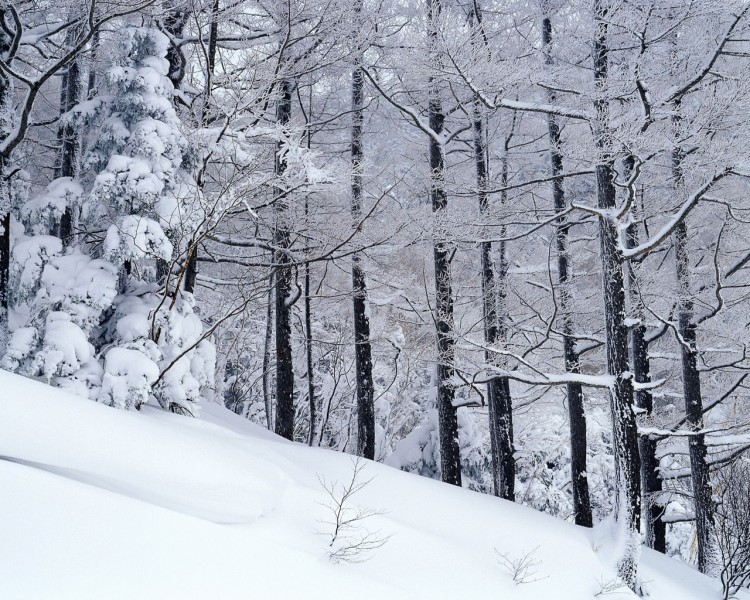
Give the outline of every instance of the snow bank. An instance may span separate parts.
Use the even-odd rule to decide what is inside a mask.
[[[371,528],[393,536],[363,564],[332,563],[328,557],[325,494],[318,479],[344,482],[351,474],[351,457],[284,441],[214,404],[205,406],[200,420],[181,417],[146,406],[141,413],[118,411],[14,375],[0,371],[0,480],[4,493],[0,495],[0,576],[4,597],[24,599],[216,599],[255,598],[287,600],[300,598],[417,599],[591,600],[615,575],[599,531],[587,531],[509,502],[452,487],[378,464],[368,464],[364,474],[373,480],[354,499],[360,507],[385,512],[372,518]],[[718,594],[717,584],[676,561],[646,551],[641,575],[654,600],[706,600]],[[532,582],[517,584],[499,561],[498,552],[513,561],[533,551]],[[635,598],[628,590],[606,596],[620,599]]]

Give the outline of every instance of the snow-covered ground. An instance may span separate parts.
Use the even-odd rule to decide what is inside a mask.
[[[346,455],[286,442],[216,405],[205,405],[200,419],[188,419],[148,408],[139,413],[116,410],[78,398],[36,382],[0,371],[0,590],[0,597],[10,600],[279,599],[359,599],[570,600],[634,598],[628,590],[611,590],[614,574],[605,528],[588,531],[517,505],[368,462],[362,475],[373,480],[353,497],[352,506],[381,512],[364,523],[387,542],[363,563],[336,563],[330,560],[327,497],[320,481],[343,483],[351,478],[352,460]],[[644,550],[641,575],[652,600],[707,600],[718,596],[718,584],[676,561]],[[515,583],[509,569],[500,563],[520,560],[531,552],[525,583]]]

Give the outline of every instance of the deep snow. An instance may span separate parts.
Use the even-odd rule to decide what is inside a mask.
[[[355,505],[385,513],[370,519],[368,527],[392,536],[366,563],[333,563],[328,556],[326,496],[319,480],[345,482],[353,470],[350,456],[286,442],[217,405],[204,405],[200,419],[183,418],[147,406],[140,413],[115,410],[0,370],[0,597],[8,600],[222,599],[357,599],[571,600],[634,598],[627,589],[595,596],[615,575],[605,526],[591,532],[520,506],[371,463],[363,473],[372,480],[354,499]],[[644,550],[640,575],[653,600],[706,600],[718,596],[718,584],[677,561]],[[534,550],[529,583],[516,584],[499,559],[498,552],[513,561]]]

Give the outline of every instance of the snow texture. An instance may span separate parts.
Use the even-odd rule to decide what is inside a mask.
[[[0,571],[4,597],[34,600],[159,598],[163,600],[219,598],[317,599],[340,598],[382,599],[453,598],[524,600],[592,600],[614,577],[614,556],[606,524],[591,532],[521,506],[372,463],[366,464],[365,475],[372,480],[355,499],[360,508],[385,511],[372,519],[371,527],[393,536],[363,564],[334,564],[328,559],[323,490],[317,478],[343,483],[352,472],[351,456],[289,443],[214,404],[205,407],[202,420],[184,418],[145,406],[141,414],[113,410],[23,378],[0,371],[3,398],[0,404],[0,482],[9,493],[0,495],[4,542],[0,547]],[[706,600],[718,594],[717,583],[678,562],[645,549],[640,572],[651,600]],[[533,551],[535,581],[518,585],[498,560],[498,552],[515,560]],[[124,369],[131,368],[130,356],[120,351],[111,359]],[[621,588],[607,596],[624,600],[637,596]]]

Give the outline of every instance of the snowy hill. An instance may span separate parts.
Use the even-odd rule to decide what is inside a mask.
[[[614,572],[605,529],[587,531],[517,505],[408,474],[377,464],[367,464],[362,477],[373,480],[352,498],[352,506],[381,512],[364,523],[387,543],[361,563],[333,562],[329,557],[328,497],[319,480],[343,483],[351,479],[352,462],[349,456],[286,442],[216,405],[204,405],[201,420],[175,416],[147,407],[141,413],[120,411],[78,398],[36,382],[0,371],[0,486],[0,585],[2,598],[11,600],[60,599],[313,599],[322,598],[564,600],[635,597],[628,590],[611,590]],[[718,584],[672,559],[644,550],[641,575],[652,600],[704,600],[718,596]],[[507,564],[532,553],[525,583],[515,583]]]

